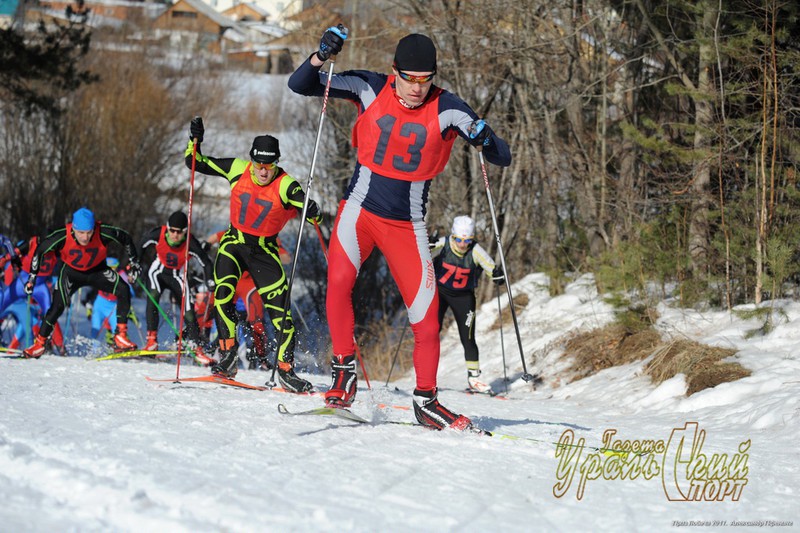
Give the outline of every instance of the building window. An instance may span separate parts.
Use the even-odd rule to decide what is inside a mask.
[[[175,18],[197,18],[197,13],[195,12],[179,11],[173,11],[172,13],[172,17]]]

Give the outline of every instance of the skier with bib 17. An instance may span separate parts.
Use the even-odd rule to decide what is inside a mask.
[[[200,147],[205,132],[202,118],[196,117],[190,123],[190,139],[185,154],[185,163],[190,169],[195,157],[195,171],[208,175],[224,177],[231,184],[230,227],[221,238],[214,266],[214,302],[219,340],[219,362],[211,366],[212,373],[227,378],[234,378],[238,370],[238,345],[236,337],[237,314],[236,309],[236,287],[244,272],[249,272],[275,329],[283,340],[278,348],[277,371],[280,384],[289,392],[302,393],[312,390],[311,383],[295,374],[294,367],[295,330],[288,301],[288,281],[281,262],[277,236],[286,223],[303,210],[306,195],[299,183],[279,166],[280,151],[278,139],[269,135],[255,136],[248,159],[211,157],[201,154]],[[306,213],[308,222],[321,222],[321,212],[315,201],[309,199]],[[195,142],[197,151],[193,157]]]
[[[488,162],[507,167],[512,160],[508,145],[459,97],[433,84],[437,70],[437,52],[431,38],[420,34],[409,34],[398,42],[390,75],[364,70],[347,71],[331,77],[329,97],[348,100],[356,105],[358,114],[352,134],[352,145],[357,148],[357,161],[352,178],[339,207],[330,243],[326,306],[333,348],[332,365],[333,386],[326,394],[326,403],[337,408],[351,405],[357,391],[355,363],[353,289],[361,266],[375,246],[383,253],[405,303],[415,340],[413,358],[416,376],[413,404],[416,418],[422,424],[438,429],[449,427],[462,430],[472,428],[471,420],[446,408],[437,399],[437,372],[440,352],[436,285],[424,217],[431,180],[444,169],[456,137],[482,149]],[[289,77],[289,87],[297,93],[308,96],[322,96],[325,90],[328,75],[319,71],[327,59],[340,52],[347,36],[345,28],[330,27],[322,36],[319,48]]]

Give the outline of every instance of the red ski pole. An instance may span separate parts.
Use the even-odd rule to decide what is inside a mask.
[[[188,282],[189,270],[189,254],[191,239],[192,212],[197,148],[198,140],[195,136],[193,140],[192,161],[190,177],[190,181],[189,202],[187,218],[187,231],[185,257],[181,309],[179,313],[178,343],[177,350],[178,354],[176,370],[176,380],[179,380],[180,367],[182,355],[182,348],[185,311],[189,296],[189,286]]]

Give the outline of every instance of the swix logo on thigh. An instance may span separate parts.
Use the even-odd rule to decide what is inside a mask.
[[[426,289],[430,289],[434,288],[435,284],[435,272],[433,266],[433,260],[426,260]]]

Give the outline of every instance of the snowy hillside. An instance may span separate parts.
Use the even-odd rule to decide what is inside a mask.
[[[507,323],[502,330],[510,385],[507,399],[464,395],[465,375],[462,351],[454,327],[445,332],[440,370],[441,401],[487,430],[523,438],[509,439],[433,431],[384,421],[411,421],[411,375],[389,385],[373,381],[371,392],[362,386],[352,411],[374,422],[366,426],[330,417],[288,417],[277,412],[279,402],[296,412],[321,405],[320,397],[235,389],[213,384],[150,383],[145,377],[173,378],[176,365],[142,361],[95,361],[85,359],[86,341],[74,344],[71,357],[44,356],[41,360],[0,359],[0,523],[3,531],[578,531],[672,531],[679,525],[703,525],[703,531],[758,531],[770,526],[782,531],[799,530],[798,492],[800,468],[796,443],[800,437],[800,303],[789,301],[774,302],[786,316],[769,335],[746,340],[743,333],[757,325],[721,312],[698,313],[661,305],[659,326],[665,333],[740,350],[734,358],[753,372],[752,376],[686,397],[681,375],[655,388],[641,372],[644,362],[611,369],[565,386],[559,377],[565,364],[555,340],[571,329],[603,325],[612,319],[611,309],[598,298],[588,276],[575,281],[561,297],[549,298],[542,274],[532,274],[514,285],[514,294],[527,293],[530,303],[518,315],[525,353],[544,355],[528,368],[543,375],[546,383],[534,392],[520,380],[521,366],[513,330]],[[500,330],[489,330],[498,313],[496,300],[483,305],[478,314],[478,336],[484,375],[497,390],[504,390]],[[636,455],[597,451],[607,430],[617,430],[612,439],[664,449]],[[723,458],[729,468],[704,477],[703,456]],[[267,373],[241,370],[240,380],[263,385]],[[721,501],[674,501],[688,494],[723,495]],[[183,363],[180,376],[206,375],[208,370]],[[326,375],[307,375],[320,391],[330,384]],[[558,451],[553,443],[572,436],[572,445]],[[694,490],[688,472],[695,472]]]

